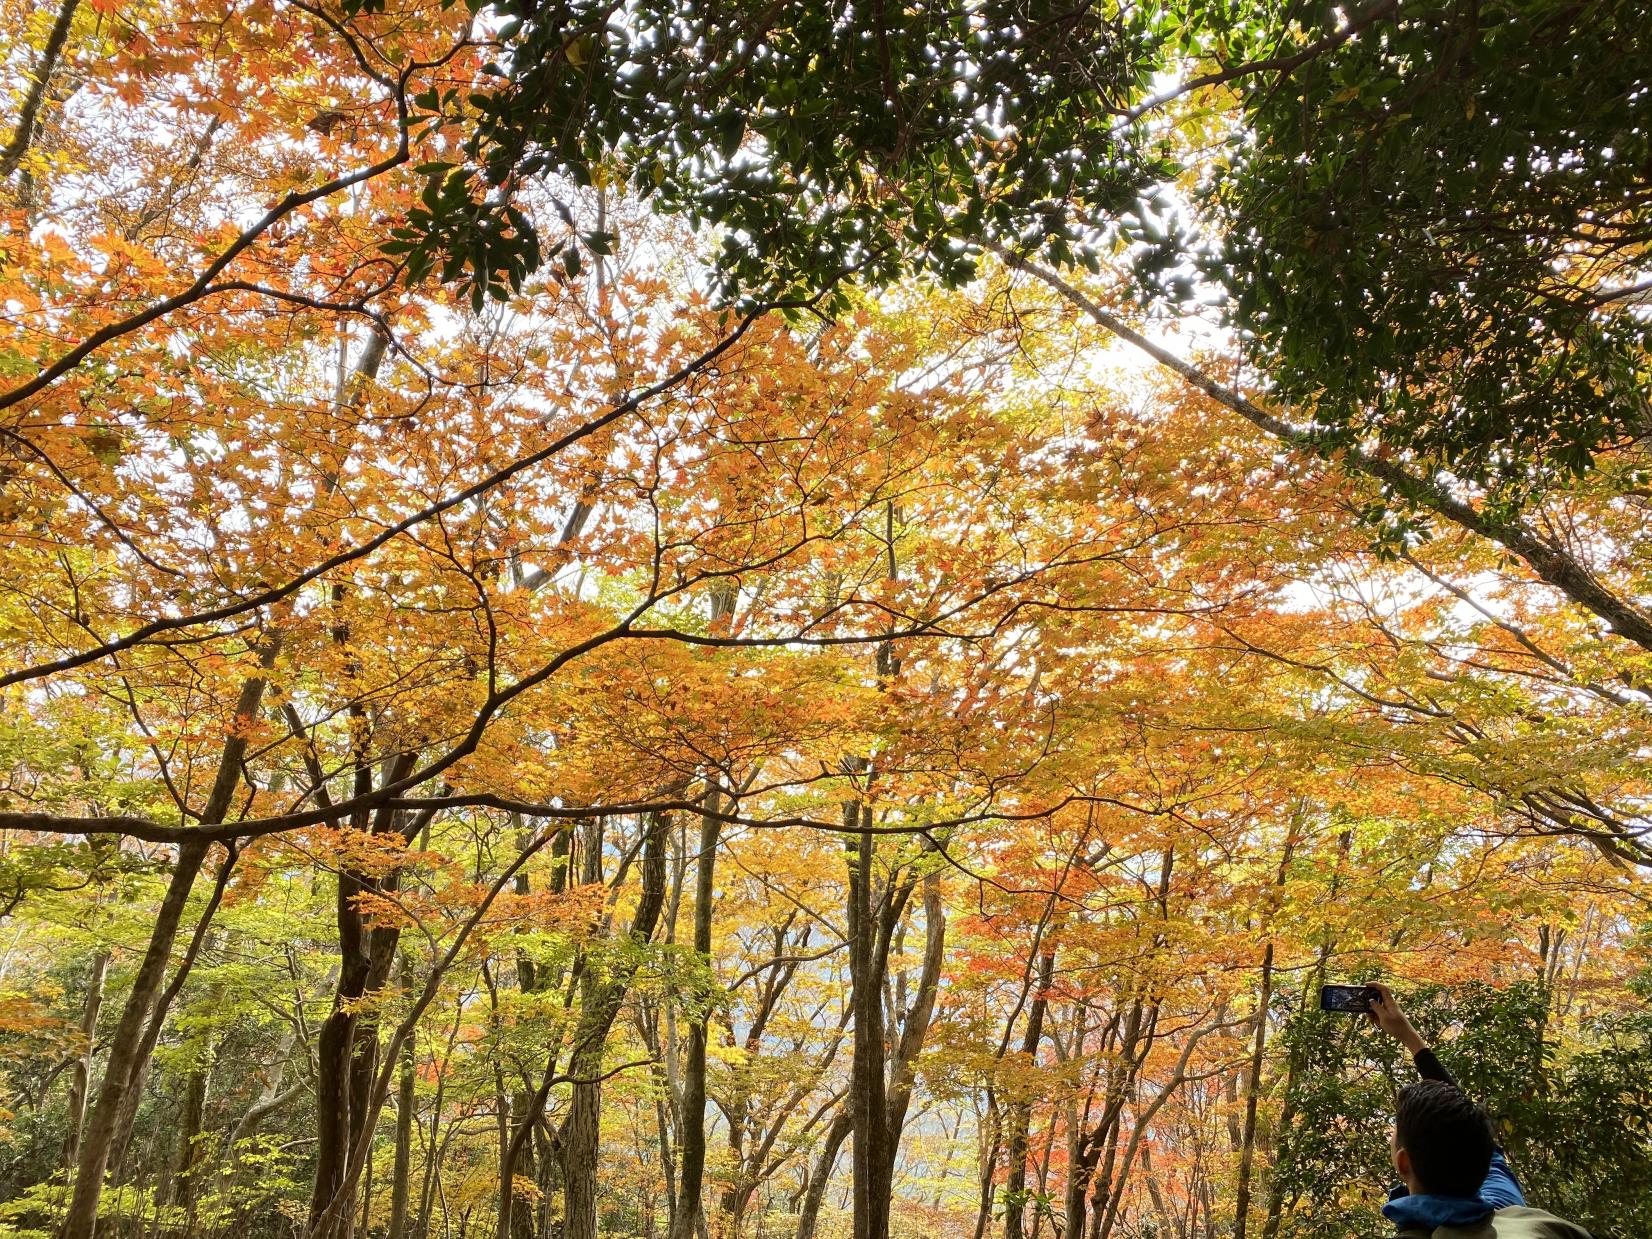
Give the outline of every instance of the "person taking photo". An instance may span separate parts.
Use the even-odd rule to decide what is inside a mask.
[[[1373,1022],[1410,1052],[1421,1079],[1402,1088],[1397,1095],[1395,1125],[1391,1143],[1392,1165],[1402,1183],[1392,1188],[1382,1212],[1406,1239],[1592,1239],[1587,1229],[1526,1204],[1522,1188],[1495,1141],[1488,1113],[1468,1096],[1413,1027],[1388,986],[1375,982],[1368,1013]]]

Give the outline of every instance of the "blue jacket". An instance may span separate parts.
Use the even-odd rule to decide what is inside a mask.
[[[1523,1190],[1499,1149],[1495,1149],[1487,1175],[1474,1197],[1425,1194],[1411,1195],[1403,1184],[1392,1188],[1381,1212],[1401,1229],[1433,1229],[1440,1226],[1471,1226],[1484,1220],[1497,1209],[1525,1205]],[[1455,1080],[1427,1047],[1414,1056],[1421,1077],[1456,1084]]]
[[[1389,1201],[1382,1209],[1383,1215],[1402,1229],[1433,1229],[1440,1226],[1470,1226],[1482,1221],[1498,1209],[1526,1204],[1522,1189],[1500,1150],[1494,1152],[1487,1176],[1474,1197],[1410,1194],[1402,1184],[1390,1189]]]

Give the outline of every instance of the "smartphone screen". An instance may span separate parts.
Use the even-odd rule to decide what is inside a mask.
[[[1370,987],[1363,985],[1323,985],[1320,991],[1320,1009],[1331,1012],[1364,1013],[1369,1011],[1370,1003],[1376,996],[1376,992]]]

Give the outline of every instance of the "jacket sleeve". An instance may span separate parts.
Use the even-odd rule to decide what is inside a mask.
[[[1450,1084],[1457,1088],[1461,1087],[1455,1079],[1439,1060],[1431,1048],[1425,1047],[1414,1055],[1414,1062],[1421,1077],[1426,1080],[1435,1080]]]
[[[1493,1154],[1490,1167],[1478,1194],[1481,1200],[1494,1209],[1526,1205],[1521,1186],[1499,1148]]]

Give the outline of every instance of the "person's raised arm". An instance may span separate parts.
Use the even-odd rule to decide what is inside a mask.
[[[1381,983],[1371,983],[1370,988],[1378,995],[1371,1000],[1368,1015],[1380,1029],[1400,1042],[1410,1053],[1421,1077],[1457,1085],[1456,1081],[1412,1025],[1389,987]]]

